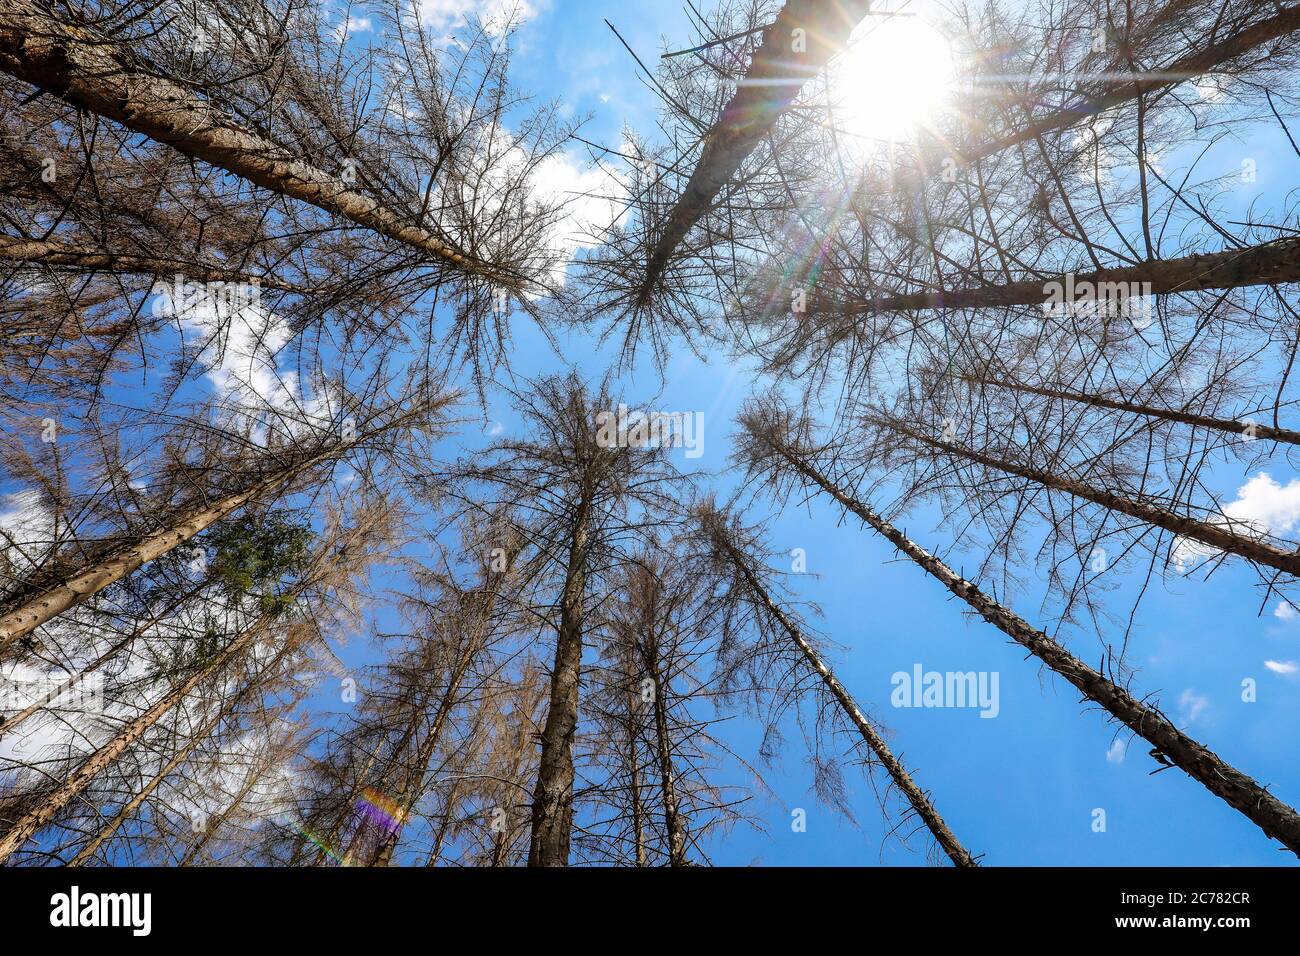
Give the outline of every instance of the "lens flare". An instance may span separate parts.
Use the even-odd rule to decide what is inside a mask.
[[[846,50],[832,66],[832,100],[836,127],[868,148],[877,141],[897,141],[913,139],[915,129],[936,118],[951,100],[957,76],[951,47],[942,34],[918,17],[899,17],[879,20],[869,18],[854,31]]]

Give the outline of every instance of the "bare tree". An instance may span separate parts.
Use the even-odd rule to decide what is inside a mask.
[[[1224,762],[1220,757],[1176,728],[1157,708],[1143,703],[1114,681],[1077,659],[1058,643],[953,571],[949,566],[919,546],[874,510],[851,496],[819,469],[810,425],[776,403],[752,405],[742,419],[746,440],[737,453],[755,476],[767,475],[769,482],[806,484],[833,499],[890,542],[986,620],[1016,641],[1136,734],[1153,743],[1153,755],[1181,769],[1293,851],[1300,853],[1300,815],[1249,777]]]

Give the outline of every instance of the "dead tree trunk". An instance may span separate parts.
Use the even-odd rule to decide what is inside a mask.
[[[1253,780],[1177,729],[1163,714],[1133,697],[1130,693],[1070,654],[1063,646],[990,597],[910,539],[873,510],[842,491],[806,459],[777,438],[751,431],[800,475],[864,521],[979,614],[1076,687],[1085,698],[1101,705],[1117,720],[1153,745],[1153,749],[1259,826],[1270,838],[1277,839],[1300,857],[1300,815]]]
[[[1173,409],[1142,404],[1043,386],[1036,386],[1004,379],[972,375],[966,375],[962,379],[970,383],[1038,395],[1043,397],[1074,402],[1093,407],[1114,410],[1171,422],[1213,429],[1240,436],[1300,445],[1300,432],[1251,422],[1224,419]]]
[[[461,783],[457,778],[452,784],[448,790],[446,801],[429,855],[424,865],[428,867],[436,866],[442,855],[443,848],[451,825],[451,818],[457,805],[459,797]]]
[[[400,841],[401,831],[418,797],[430,764],[441,740],[443,731],[452,709],[458,701],[458,693],[472,661],[472,654],[466,653],[457,661],[448,686],[439,703],[432,725],[421,744],[414,765],[407,774],[397,801],[400,811],[397,815],[395,824],[385,837],[376,852],[371,865],[388,867]]]
[[[979,864],[950,829],[929,798],[894,754],[856,702],[808,640],[797,625],[772,597],[744,556],[722,532],[711,534],[712,538],[732,565],[740,574],[757,602],[775,619],[808,664],[819,676],[845,716],[858,732],[870,750],[885,768],[914,811],[955,866],[974,867]]]
[[[641,643],[646,671],[652,683],[656,750],[664,812],[670,867],[687,867],[686,848],[686,832],[676,787],[676,780],[668,718],[667,684],[661,671],[657,637],[653,632],[655,624],[651,621],[652,633]]]
[[[1130,289],[1142,289],[1141,294],[1166,294],[1204,290],[1222,290],[1300,281],[1300,239],[1289,238],[1242,249],[1202,254],[1074,274],[1075,287],[1087,282],[1101,292],[1094,301],[1098,309],[1124,304]],[[1063,276],[1047,277],[984,287],[888,295],[860,301],[822,301],[809,305],[814,313],[848,315],[871,314],[921,310],[1045,305],[1050,297],[1045,285],[1062,280]],[[1108,288],[1121,290],[1118,299],[1107,295]],[[1064,309],[1072,308],[1073,303],[1062,303]],[[1077,300],[1086,305],[1089,299]]]
[[[164,278],[180,275],[193,281],[209,283],[222,282],[301,294],[306,294],[309,290],[299,286],[263,276],[229,270],[188,260],[110,252],[92,247],[72,245],[51,240],[28,239],[0,234],[0,261],[23,265],[72,268],[80,270],[135,274]]]
[[[228,495],[212,503],[194,506],[176,516],[167,527],[126,545],[114,549],[85,565],[72,576],[31,596],[23,597],[20,603],[0,615],[0,654],[25,635],[162,555],[191,540],[208,527],[274,488],[287,482],[322,460],[322,456],[312,456],[276,470],[271,476],[255,482],[243,491]]]
[[[174,600],[168,602],[166,606],[135,627],[120,640],[116,642],[82,670],[71,676],[52,691],[30,705],[0,725],[0,739],[9,734],[31,717],[44,709],[89,676],[94,674],[145,633],[167,614],[171,613],[206,587],[206,582],[200,582]]]
[[[748,72],[705,140],[703,152],[681,196],[668,215],[647,260],[647,268],[636,295],[637,306],[646,307],[671,258],[691,228],[710,210],[717,196],[782,113],[792,103],[806,81],[819,72],[837,51],[846,46],[849,35],[870,6],[867,0],[788,0],[774,23],[765,30],[762,43],[753,56]]]
[[[209,821],[176,865],[179,867],[187,867],[192,865],[202,851],[249,796],[261,781],[261,771],[250,772],[239,791],[215,819]]]
[[[586,572],[592,503],[585,499],[578,504],[562,592],[555,661],[551,676],[548,714],[542,733],[538,779],[532,807],[532,829],[528,862],[529,867],[567,866],[573,818],[573,786],[575,778],[573,746],[577,728],[586,592]]]
[[[128,723],[77,767],[56,789],[16,821],[13,827],[0,836],[0,865],[42,827],[52,821],[62,809],[84,792],[98,774],[113,763],[163,717],[205,680],[220,672],[228,663],[247,652],[258,638],[275,619],[274,615],[263,615],[209,662],[200,667],[142,714]]]
[[[226,715],[222,709],[196,733],[191,735],[185,746],[180,749],[164,765],[145,787],[123,806],[110,822],[103,827],[66,865],[70,867],[78,867],[90,860],[98,849],[135,815],[139,808],[173,771],[188,759],[189,755],[205,740]]]
[[[639,868],[649,865],[644,830],[644,812],[641,801],[641,787],[639,758],[637,746],[638,732],[636,717],[638,697],[628,674],[629,684],[625,693],[626,711],[624,726],[627,737],[627,754],[630,794],[630,806],[632,818],[635,866]]]
[[[1219,41],[1203,47],[1147,74],[1138,73],[1114,82],[1108,89],[1090,91],[1077,105],[1056,111],[1030,125],[977,147],[959,158],[964,165],[989,157],[1013,146],[1068,127],[1111,107],[1149,93],[1174,87],[1190,78],[1213,72],[1263,44],[1290,34],[1300,28],[1300,5],[1280,8],[1277,13]],[[1131,73],[1131,65],[1126,59],[1114,64],[1115,72]]]
[[[277,193],[305,202],[444,261],[452,269],[510,289],[519,289],[520,280],[470,256],[367,195],[351,188],[342,178],[315,167],[254,132],[238,126],[185,86],[137,68],[129,51],[92,30],[57,19],[30,0],[6,0],[0,10],[0,69],[73,105],[115,121],[132,130]]]
[[[1082,482],[1039,469],[1005,460],[924,435],[898,422],[874,417],[871,422],[906,436],[916,441],[960,458],[1058,490],[1159,527],[1178,535],[1293,575],[1300,576],[1300,555],[1256,539],[1235,533],[1227,527],[1184,516],[1152,504],[1093,487]]]

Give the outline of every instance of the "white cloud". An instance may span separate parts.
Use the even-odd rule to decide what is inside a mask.
[[[163,283],[155,287],[154,315],[172,317],[188,344],[202,343],[199,359],[208,367],[207,376],[219,394],[241,406],[282,407],[291,402],[296,392],[296,378],[292,373],[282,374],[276,369],[275,354],[292,336],[289,327],[260,304],[260,290],[250,286],[209,291],[197,283],[183,283],[184,291],[178,293],[176,286]]]
[[[549,239],[551,248],[561,253],[567,263],[578,249],[596,245],[607,228],[626,214],[626,205],[621,200],[627,189],[626,181],[619,174],[599,165],[588,164],[583,160],[564,153],[557,153],[546,158],[534,169],[533,190],[538,201],[564,203],[564,212],[555,224]],[[557,281],[562,281],[563,276],[556,276]]]
[[[1238,491],[1236,500],[1224,508],[1225,515],[1237,521],[1247,522],[1259,530],[1279,535],[1288,533],[1300,523],[1300,479],[1293,479],[1284,487],[1265,473],[1260,473]]]
[[[347,15],[335,30],[336,38],[341,40],[354,33],[371,31],[372,24],[369,18]]]
[[[1300,479],[1293,479],[1284,486],[1262,471],[1238,490],[1236,499],[1221,509],[1227,520],[1217,522],[1231,528],[1236,534],[1267,534],[1284,536],[1300,525]],[[1206,545],[1181,538],[1174,548],[1174,561],[1210,556],[1218,552]]]
[[[1293,620],[1300,616],[1292,604],[1285,600],[1280,600],[1273,613],[1276,618],[1283,620]]]
[[[1225,74],[1206,74],[1195,80],[1193,85],[1199,97],[1202,101],[1211,103],[1220,101],[1226,96],[1228,87],[1232,82],[1232,78]]]
[[[0,561],[9,565],[12,574],[40,566],[55,538],[55,517],[36,491],[25,490],[0,498]]]
[[[564,285],[568,266],[577,250],[599,244],[608,227],[629,214],[625,198],[629,187],[625,175],[616,168],[589,162],[579,154],[558,152],[546,156],[529,168],[534,160],[509,130],[497,123],[481,132],[475,150],[478,162],[475,202],[480,204],[479,216],[490,219],[502,203],[519,201],[517,188],[524,171],[528,172],[527,201],[534,206],[554,210],[544,241],[544,250],[557,260],[549,279],[557,286]],[[453,228],[448,232],[454,239],[461,240]],[[440,192],[434,183],[435,196]]]
[[[1265,667],[1274,673],[1284,676],[1289,676],[1297,674],[1300,670],[1300,665],[1292,661],[1282,661],[1266,660],[1264,663]]]
[[[1116,739],[1111,745],[1106,754],[1107,763],[1120,764],[1124,761],[1126,754],[1126,749],[1122,740]]]
[[[1210,700],[1206,697],[1196,693],[1189,688],[1182,692],[1178,701],[1182,723],[1190,724],[1196,721],[1205,711],[1209,706]]]
[[[448,31],[460,25],[471,17],[478,17],[489,34],[500,35],[511,25],[518,25],[538,14],[538,5],[532,0],[416,0],[422,24],[433,31]]]

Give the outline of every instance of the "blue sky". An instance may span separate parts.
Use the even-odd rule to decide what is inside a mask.
[[[833,642],[832,665],[851,693],[888,731],[888,739],[964,844],[991,865],[1276,865],[1294,862],[1251,823],[1178,770],[1157,773],[1145,742],[1120,732],[1066,685],[983,621],[970,621],[942,587],[868,531],[820,500],[791,502],[772,518],[769,540],[778,551],[804,550],[808,573],[789,580],[799,598],[822,607],[818,629]],[[1178,725],[1292,805],[1300,802],[1300,674],[1279,672],[1300,658],[1300,617],[1277,617],[1275,597],[1264,608],[1253,572],[1231,560],[1208,581],[1194,575],[1154,586],[1141,605],[1129,655],[1139,694],[1155,694]],[[654,138],[657,102],[605,21],[607,17],[648,64],[665,48],[694,43],[684,3],[593,0],[531,0],[515,38],[514,83],[540,100],[559,100],[567,116],[590,117],[581,136],[618,149],[625,127]],[[761,768],[774,800],[757,793],[749,809],[762,825],[715,838],[707,848],[713,863],[733,865],[915,865],[924,862],[925,833],[906,846],[886,838],[895,821],[881,818],[870,784],[851,765],[843,768],[858,826],[816,801],[798,729],[789,727],[787,749],[776,766]],[[678,346],[662,380],[647,362],[620,379],[628,403],[705,412],[704,457],[693,461],[673,452],[680,466],[719,472],[714,484],[725,495],[736,482],[725,470],[734,413],[758,384],[752,370],[714,354],[705,362]],[[983,720],[975,709],[892,707],[891,675],[921,665],[925,670],[997,673],[1000,693],[998,716]],[[590,380],[599,380],[616,356],[580,332],[562,336],[560,356],[522,319],[515,325],[514,371],[525,378],[575,365]],[[1300,167],[1279,130],[1242,144],[1223,143],[1209,160],[1232,170],[1244,155],[1258,160],[1258,183],[1233,201],[1238,212],[1260,197],[1275,200],[1295,183]],[[1218,466],[1209,479],[1226,502],[1262,470],[1281,487],[1272,500],[1278,513],[1300,515],[1296,470],[1280,455],[1262,467]],[[490,395],[484,425],[472,424],[452,445],[481,443],[491,429],[517,430],[519,421],[500,395]],[[925,548],[946,553],[947,535],[934,508],[920,507],[900,522]],[[467,9],[495,10],[498,0],[426,0],[426,7],[452,28]],[[755,721],[737,718],[716,731],[740,754],[754,759]],[[1040,626],[1041,585],[1031,584],[1013,600],[1016,611]],[[1072,635],[1071,650],[1095,665],[1102,653],[1096,635]],[[358,640],[341,652],[350,667],[375,663],[374,648]],[[353,11],[352,43],[374,37]],[[1257,682],[1257,700],[1242,700],[1242,680]],[[806,831],[792,831],[791,812],[806,811]],[[748,786],[743,770],[729,766],[729,781]],[[570,153],[580,170],[587,150],[575,144]],[[1105,832],[1094,831],[1095,811],[1105,811]],[[132,388],[123,400],[140,401]]]
[[[993,865],[1275,865],[1295,862],[1251,823],[1176,769],[1155,774],[1147,743],[1108,724],[1096,708],[1083,708],[1072,688],[1030,659],[991,625],[967,619],[938,583],[894,556],[886,543],[817,499],[803,507],[792,501],[771,525],[771,541],[779,550],[805,549],[809,574],[791,580],[800,597],[822,607],[821,631],[839,646],[833,655],[836,672],[860,702],[891,731],[890,740],[965,844]],[[1300,723],[1300,681],[1264,665],[1300,659],[1300,621],[1274,617],[1275,599],[1260,613],[1260,595],[1252,572],[1231,561],[1207,581],[1189,577],[1154,588],[1141,606],[1129,661],[1137,670],[1134,689],[1155,694],[1178,725],[1292,804],[1300,798],[1300,770],[1295,759]],[[624,126],[652,132],[657,103],[603,19],[607,17],[648,64],[664,49],[694,42],[681,4],[552,0],[520,27],[514,78],[541,98],[560,97],[578,115],[593,114],[582,135],[616,147]],[[729,864],[859,865],[920,863],[923,837],[905,847],[884,838],[891,827],[876,810],[871,788],[854,768],[846,767],[858,828],[816,802],[796,730],[781,765],[763,772],[779,800],[754,802],[767,833],[741,829],[710,847],[714,862]],[[681,348],[668,369],[659,407],[707,410],[705,456],[693,464],[706,469],[724,468],[733,414],[755,383],[752,374],[718,356],[705,365]],[[1000,714],[983,720],[974,709],[891,707],[891,675],[920,663],[927,670],[999,673]],[[1243,154],[1257,158],[1258,189],[1240,195],[1241,210],[1258,196],[1275,196],[1296,181],[1297,165],[1279,130],[1243,144],[1226,143],[1206,160],[1234,170]],[[1217,468],[1211,480],[1227,501],[1256,471],[1265,470],[1283,487],[1297,477],[1282,455],[1262,469]],[[927,548],[947,550],[936,512],[924,508],[909,513],[905,527]],[[568,358],[594,378],[605,369],[584,339],[574,339]],[[753,753],[753,722],[731,721],[724,732],[741,753]],[[557,361],[527,346],[517,349],[519,371],[555,369]],[[628,395],[654,395],[661,386],[649,368],[629,376]],[[1036,624],[1041,595],[1032,588],[1015,599],[1016,609]],[[1102,655],[1096,637],[1071,639],[1077,655],[1094,664]],[[791,832],[791,810],[807,810],[806,832]],[[1257,701],[1242,701],[1242,680],[1257,681]],[[1096,809],[1106,811],[1106,832],[1093,831]],[[508,412],[495,412],[509,428]]]

